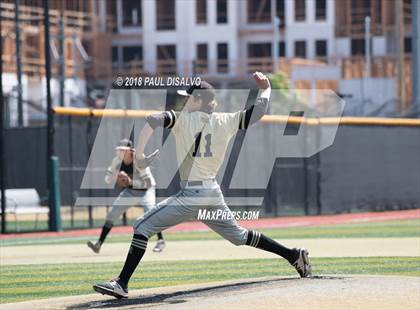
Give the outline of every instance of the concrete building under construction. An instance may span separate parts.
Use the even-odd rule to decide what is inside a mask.
[[[49,1],[50,9],[53,101],[55,105],[80,106],[101,105],[101,99],[117,76],[165,75],[200,76],[210,81],[222,84],[246,79],[250,72],[258,69],[265,72],[285,71],[291,88],[328,88],[347,96],[356,105],[363,102],[364,108],[358,112],[365,115],[391,101],[396,112],[407,111],[411,101],[411,75],[412,33],[411,0],[350,0],[346,1],[330,0],[200,0],[194,1],[172,0],[55,0]],[[11,118],[9,124],[16,124],[17,66],[20,61],[22,90],[26,124],[42,120],[42,112],[45,105],[44,38],[42,0],[2,0],[1,5],[3,50],[2,55],[4,92],[8,99]],[[64,85],[64,101],[60,99],[60,80]],[[16,48],[16,35],[18,31],[20,39],[19,54]],[[20,10],[16,15],[16,2]],[[278,17],[278,24],[272,22]]]

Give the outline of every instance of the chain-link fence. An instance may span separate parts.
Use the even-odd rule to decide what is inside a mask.
[[[261,215],[266,217],[288,215],[321,214],[420,208],[420,127],[414,119],[414,124],[395,122],[391,125],[382,122],[353,124],[344,122],[340,125],[333,145],[325,150],[309,158],[278,158],[275,163],[266,189],[231,189],[228,176],[220,182],[227,201],[234,201],[236,197],[249,198],[246,204],[235,203],[231,208],[258,208],[248,201],[262,202]],[[107,209],[99,206],[75,206],[75,202],[78,197],[115,197],[118,191],[110,189],[81,189],[81,183],[101,119],[94,116],[56,116],[55,125],[55,151],[60,160],[61,196],[62,201],[63,229],[101,226]],[[46,128],[42,127],[6,128],[6,188],[35,188],[43,199],[47,197],[46,158]],[[235,139],[231,153],[226,159],[227,166],[225,175],[229,175],[229,169],[234,169],[235,159],[240,149],[244,134],[238,134]],[[162,198],[176,192],[179,185],[179,176],[175,175],[168,188],[157,190],[157,196]],[[20,224],[20,230],[34,230],[33,217],[25,216]],[[252,130],[260,130],[263,137],[276,123],[265,123]],[[18,227],[13,224],[14,218],[8,215],[8,231],[15,231]],[[36,229],[47,229],[47,221],[40,221]],[[109,142],[110,159],[113,155],[115,145]],[[120,126],[128,119],[116,118],[115,122]],[[259,165],[250,161],[249,165]],[[134,213],[129,218],[139,215]],[[103,175],[106,168],[104,164]]]

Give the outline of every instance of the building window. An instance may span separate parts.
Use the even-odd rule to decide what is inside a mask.
[[[326,0],[316,0],[315,7],[316,5],[315,12],[315,19],[318,21],[322,21],[326,20]]]
[[[364,29],[364,20],[365,16],[370,16],[372,11],[372,5],[371,0],[352,0],[351,3],[350,20],[351,24],[356,26],[359,27],[363,24],[362,29]],[[380,14],[375,14],[375,16],[378,16],[382,14]],[[374,11],[377,12],[381,12],[379,11]],[[386,2],[388,1],[383,1]]]
[[[142,23],[142,1],[140,0],[133,1],[131,0],[123,0],[122,3],[122,22],[123,26],[135,26],[140,27]]]
[[[352,39],[351,42],[351,55],[364,55],[365,53],[365,43],[364,39]]]
[[[271,23],[271,0],[247,0],[247,17],[248,23]],[[276,16],[280,18],[280,27],[283,28],[285,24],[285,0],[272,0],[276,2]]]
[[[271,1],[269,0],[247,0],[247,13],[248,23],[270,23],[271,21],[271,10],[270,5]]]
[[[116,21],[118,20],[117,0],[109,0],[107,1],[106,2],[106,11],[108,16],[111,17],[112,23],[110,22],[106,23],[106,31],[112,32],[116,33],[118,29]]]
[[[118,68],[119,66],[119,48],[117,46],[113,46],[112,49],[112,65],[114,68]]]
[[[279,17],[280,21],[280,28],[284,28],[285,26],[285,0],[277,0],[276,4],[277,16]]]
[[[295,57],[302,58],[306,58],[306,42],[304,41],[295,41],[294,46],[294,51]]]
[[[227,73],[228,71],[228,44],[226,43],[218,43],[217,46],[217,72],[220,73]]]
[[[196,56],[195,69],[195,73],[199,74],[202,73],[207,73],[208,71],[208,48],[207,44],[203,43],[205,44],[197,44],[196,49]]]
[[[248,46],[248,58],[265,58],[270,57],[270,59],[272,54],[271,51],[271,43],[249,43]]]
[[[268,42],[267,43],[249,43],[247,48],[248,52],[248,66],[247,68],[249,73],[257,71],[268,71],[272,70],[272,44]]]
[[[357,10],[361,11],[362,9],[365,13],[366,10],[370,10],[370,9],[372,6],[371,0],[353,0],[352,2],[351,0],[351,5],[352,11],[354,10],[358,11]]]
[[[295,0],[295,21],[304,21],[306,18],[306,0]]]
[[[405,38],[404,39],[404,52],[407,53],[412,53],[412,41],[411,37],[407,37]]]
[[[217,0],[217,9],[216,7],[217,13],[217,23],[220,24],[227,23],[228,21],[228,15],[227,0]]]
[[[135,60],[142,60],[143,56],[142,46],[126,46],[124,47],[123,48],[123,61],[124,63],[129,62]]]
[[[177,73],[176,66],[176,46],[174,45],[158,45],[157,48],[157,73],[159,74],[170,75],[174,75]]]
[[[206,24],[207,22],[207,0],[196,0],[196,23],[199,24]]]
[[[281,57],[286,57],[286,45],[284,41],[280,42],[279,43],[278,52],[278,56]]]
[[[40,41],[38,36],[37,35],[27,34],[25,40],[26,38],[26,48],[24,49],[25,53],[25,56],[29,58],[40,58]]]
[[[175,28],[175,0],[156,0],[156,24],[157,30],[174,30]]]
[[[327,57],[328,51],[327,41],[325,40],[316,40],[315,43],[315,56],[318,57],[323,58]]]

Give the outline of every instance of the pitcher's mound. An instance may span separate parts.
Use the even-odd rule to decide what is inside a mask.
[[[2,305],[2,309],[55,309],[110,309],[114,308],[125,309],[151,308],[156,309],[288,309],[321,309],[325,310],[332,309],[382,309],[420,309],[420,278],[416,277],[354,276],[317,276],[309,279],[287,278],[274,277],[231,281],[214,283],[156,288],[130,291],[129,299],[121,300],[96,294],[92,295],[76,296]]]

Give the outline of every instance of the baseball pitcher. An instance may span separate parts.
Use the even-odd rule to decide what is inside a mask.
[[[255,104],[245,110],[234,113],[216,113],[215,89],[206,81],[191,87],[186,91],[178,91],[180,95],[186,96],[185,107],[181,113],[170,111],[147,117],[147,123],[140,133],[136,155],[136,165],[144,169],[153,159],[157,152],[144,157],[144,150],[146,145],[153,133],[154,129],[160,126],[170,129],[175,138],[177,156],[181,181],[181,190],[175,195],[163,201],[134,223],[134,233],[129,252],[124,265],[118,277],[110,281],[92,286],[96,292],[120,298],[128,298],[128,283],[145,252],[149,238],[154,234],[188,220],[197,220],[199,210],[205,208],[209,210],[221,210],[225,213],[230,211],[224,200],[222,192],[215,178],[223,162],[229,141],[238,130],[246,130],[263,116],[268,108],[271,91],[271,87],[268,78],[260,72],[255,72],[253,76],[260,92]],[[245,229],[239,225],[233,217],[219,219],[202,221],[211,229],[235,245],[247,245],[276,254],[287,260],[294,267],[301,277],[308,277],[312,274],[307,250],[302,248],[288,248],[259,232]]]

